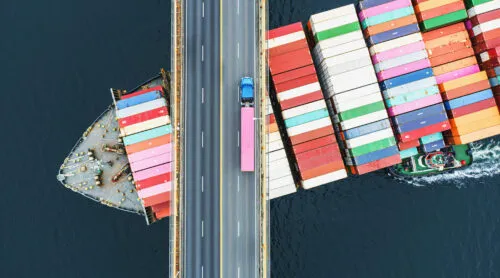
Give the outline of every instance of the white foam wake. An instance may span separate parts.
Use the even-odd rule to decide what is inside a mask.
[[[491,177],[500,174],[500,137],[495,137],[495,138],[483,140],[472,144],[474,162],[468,167],[464,169],[456,170],[452,172],[440,174],[433,176],[423,177],[419,177],[403,180],[406,182],[415,186],[437,185],[442,182],[452,183],[458,186],[462,186],[468,184],[473,180],[477,180],[486,177]]]

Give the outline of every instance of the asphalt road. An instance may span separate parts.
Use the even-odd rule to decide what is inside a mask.
[[[259,199],[257,195],[258,173],[241,173],[240,168],[240,153],[239,142],[240,120],[239,81],[243,76],[255,77],[257,56],[255,5],[254,0],[222,0],[222,29],[220,23],[220,1],[200,1],[186,0],[186,30],[186,69],[184,110],[186,119],[185,126],[185,239],[184,253],[185,277],[191,278],[216,277],[229,277],[233,278],[258,277],[258,232],[257,203]],[[223,73],[220,77],[221,33],[222,45]],[[220,219],[220,208],[222,202],[222,219]],[[254,136],[258,144],[258,133]],[[256,151],[261,146],[256,145]],[[222,157],[222,172],[220,167]]]
[[[256,39],[256,0],[223,0],[223,25],[222,29],[223,49],[223,141],[223,196],[222,200],[223,210],[223,243],[223,260],[222,269],[223,277],[240,278],[258,276],[259,250],[257,202],[259,201],[258,194],[258,172],[252,173],[244,173],[240,171],[240,148],[239,144],[240,118],[239,82],[242,77],[247,76],[256,78],[256,64],[258,51]],[[259,150],[257,133],[254,138],[257,143],[255,150]],[[255,103],[259,102],[257,93]],[[260,161],[257,155],[255,161]],[[256,115],[260,113],[256,109]],[[257,124],[255,130],[258,131]]]
[[[220,277],[220,219],[219,215],[220,199],[220,72],[220,32],[219,1],[211,1],[210,5],[201,1],[186,0],[185,5],[186,59],[185,63],[186,69],[184,110],[185,114],[185,213],[185,244],[184,249],[185,277],[193,278],[208,277]]]

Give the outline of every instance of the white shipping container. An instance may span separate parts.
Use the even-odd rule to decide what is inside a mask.
[[[285,176],[290,175],[291,171],[290,172],[290,167],[288,163],[287,159],[284,159],[276,161],[269,165],[268,170],[268,175],[270,180],[274,180]]]
[[[282,149],[284,148],[284,145],[282,141],[281,140],[277,140],[279,141],[276,141],[268,143],[267,150],[269,152],[270,152]]]
[[[275,189],[281,187],[287,186],[291,186],[295,188],[295,184],[293,178],[294,177],[290,174],[288,175],[277,179],[271,180],[270,179],[269,189]]]
[[[268,155],[267,160],[269,163],[272,162],[282,159],[286,158],[287,157],[286,152],[284,149],[280,149],[272,152],[268,152],[267,155]]]
[[[361,48],[356,50],[339,55],[331,57],[328,58],[323,60],[322,64],[320,66],[320,71],[328,68],[337,66],[342,65],[348,62],[351,62],[356,60],[363,59],[370,61],[370,65],[371,63],[371,59],[368,51],[367,48]]]
[[[331,19],[320,22],[315,24],[311,24],[311,28],[313,33],[313,35],[315,35],[320,32],[328,30],[342,26],[350,23],[357,22],[358,22],[358,18],[356,13],[350,13],[345,15]]]
[[[486,50],[485,52],[483,52],[479,55],[480,57],[481,62],[483,63],[489,60],[490,59],[489,54]]]
[[[347,5],[337,8],[333,9],[323,12],[311,15],[309,20],[312,24],[316,24],[322,21],[328,20],[334,18],[339,17],[350,14],[356,14],[356,10],[353,4],[349,4],[351,5]]]
[[[436,78],[433,76],[426,78],[412,82],[408,83],[392,88],[385,90],[382,92],[385,99],[391,98],[400,95],[405,94],[433,86],[438,84],[437,83]]]
[[[335,181],[342,179],[347,178],[347,173],[345,169],[341,169],[343,170],[338,170],[330,173],[302,181],[302,187],[305,189],[309,189],[322,185]]]
[[[320,71],[328,71],[329,74],[333,75],[337,75],[345,72],[350,71],[367,66],[372,66],[372,62],[370,58],[368,57],[364,57],[356,60],[348,61],[342,64],[331,65],[327,68],[320,69]]]
[[[359,117],[340,122],[340,127],[341,125],[342,130],[347,130],[364,125],[370,123],[384,119],[389,118],[385,109],[382,110],[378,111]]]
[[[321,89],[319,82],[315,82],[306,85],[278,93],[277,96],[279,102],[297,97],[318,91],[322,90]]]
[[[304,39],[305,39],[305,33],[302,31],[298,31],[293,33],[267,40],[267,48],[269,49],[281,46],[287,44]]]
[[[382,140],[382,139],[394,137],[393,133],[392,128],[389,128],[381,130],[372,133],[357,137],[350,139],[349,139],[345,141],[347,148],[351,149],[354,148],[364,145],[372,143],[376,141]]]
[[[321,100],[316,101],[303,105],[295,107],[282,111],[283,120],[284,119],[286,119],[300,115],[314,111],[326,108],[326,106],[325,102],[322,98]]]
[[[317,51],[334,47],[355,41],[361,40],[365,40],[363,34],[361,30],[357,30],[357,31],[352,32],[342,35],[334,37],[318,42],[314,48],[315,50],[318,49]]]
[[[327,117],[316,120],[300,125],[292,127],[287,129],[287,132],[290,137],[293,136],[300,134],[306,133],[317,129],[332,125],[330,117]]]
[[[352,100],[359,99],[365,96],[371,95],[376,93],[380,94],[380,89],[378,83],[374,83],[356,89],[344,92],[345,93],[338,94],[332,97],[334,101],[340,103],[345,102],[349,102]]]
[[[386,70],[403,65],[421,60],[428,59],[427,50],[423,49],[425,50],[422,50],[405,55],[395,58],[379,62],[379,63],[375,64],[375,68],[376,72],[378,72]]]
[[[467,11],[469,18],[473,17],[476,15],[484,13],[498,9],[500,9],[500,0],[492,0],[494,1],[484,3],[473,7],[468,10]]]
[[[358,40],[324,49],[315,47],[313,51],[313,56],[318,58],[317,59],[318,63],[317,64],[321,65],[321,64],[325,59],[346,53],[356,50],[365,48],[366,50],[366,44],[364,40],[365,39],[358,39]]]
[[[336,111],[339,113],[342,112],[357,108],[362,106],[381,101],[383,101],[382,96],[380,93],[373,93],[373,94],[365,96],[361,98],[354,98],[349,101],[339,102],[338,102],[334,99],[333,99]]]
[[[409,35],[405,36],[395,39],[376,44],[370,47],[369,50],[371,55],[375,55],[375,54],[396,48],[423,40],[421,33],[419,32],[420,33],[416,33]]]
[[[274,142],[278,140],[281,140],[281,137],[279,131],[277,132],[269,133],[268,136],[268,142],[270,143]]]
[[[285,186],[287,187],[282,187],[272,190],[269,191],[269,199],[273,199],[281,197],[286,195],[291,194],[296,192],[296,188],[295,187]]]
[[[335,94],[340,93],[371,84],[378,82],[372,65],[365,67],[350,71],[337,75],[331,76],[326,80],[332,83],[330,84]]]
[[[163,116],[159,117],[149,120],[137,123],[132,125],[126,126],[120,129],[120,133],[122,136],[126,136],[144,131],[165,125],[170,124],[170,118],[167,114],[167,116]]]
[[[478,36],[480,34],[484,32],[487,32],[496,29],[500,28],[500,19],[496,19],[494,20],[488,21],[474,26],[472,30],[473,30],[474,36]]]
[[[143,103],[129,107],[122,109],[116,111],[116,115],[119,119],[127,117],[141,113],[155,109],[162,107],[166,107],[167,104],[165,99],[164,98],[160,98],[154,100]]]

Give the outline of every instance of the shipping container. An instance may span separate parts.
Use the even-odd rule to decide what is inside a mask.
[[[141,142],[148,140],[171,133],[171,126],[169,125],[165,125],[163,126],[158,127],[149,130],[123,137],[123,142],[125,146]]]
[[[363,10],[359,13],[362,26],[363,30],[369,27],[374,26],[398,19],[409,16],[414,14],[413,8],[410,3],[410,6],[406,6],[399,8],[395,10],[389,11],[376,15],[368,17],[363,17]],[[393,1],[396,2],[402,3],[402,1]],[[406,3],[410,1],[405,1]]]
[[[401,37],[409,35],[413,33],[419,32],[419,28],[418,24],[414,23],[416,24],[412,24],[397,28],[373,35],[370,35],[367,39],[370,45],[381,43]]]
[[[302,187],[305,189],[309,189],[322,185],[335,181],[346,178],[347,176],[347,172],[343,169],[332,172],[327,173],[323,175],[312,177],[314,178],[304,179],[302,182]]]
[[[390,60],[399,57],[407,55],[421,50],[425,50],[425,46],[424,42],[420,41],[417,41],[412,43],[391,49],[388,50],[383,52],[372,55],[372,60],[374,64],[384,61]],[[427,58],[427,53],[426,56]]]
[[[412,4],[410,0],[395,0],[384,4],[375,6],[367,9],[361,9],[361,10],[358,15],[359,16],[359,20],[362,21],[366,19],[372,18],[378,15],[401,9],[402,8],[408,7],[412,8]]]
[[[408,158],[412,156],[417,155],[419,153],[417,149],[417,148],[413,147],[415,148],[412,148],[400,151],[400,153],[401,159]]]
[[[119,110],[151,101],[162,98],[162,94],[161,91],[152,91],[143,94],[128,98],[124,99],[122,99],[116,102],[116,108]]]

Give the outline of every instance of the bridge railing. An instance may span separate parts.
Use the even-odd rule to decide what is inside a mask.
[[[172,57],[171,62],[171,83],[170,106],[172,111],[173,129],[173,136],[172,141],[174,146],[173,165],[173,172],[176,176],[172,177],[173,187],[171,207],[170,228],[170,255],[169,274],[171,278],[182,277],[183,257],[183,239],[182,235],[184,219],[183,204],[183,197],[184,193],[183,182],[183,172],[182,162],[184,130],[183,107],[184,73],[184,0],[173,0],[171,8],[171,36],[172,44],[171,53]]]
[[[260,237],[260,256],[259,278],[270,278],[270,268],[269,264],[270,260],[270,247],[269,243],[270,233],[269,224],[270,220],[269,213],[269,199],[267,169],[267,125],[266,121],[267,101],[266,95],[268,88],[267,55],[267,42],[266,42],[268,26],[268,4],[267,0],[257,0],[255,5],[258,5],[258,49],[259,53],[258,64],[260,104],[260,124],[259,128],[260,134],[260,174],[260,209],[259,213],[260,219],[259,231]]]

